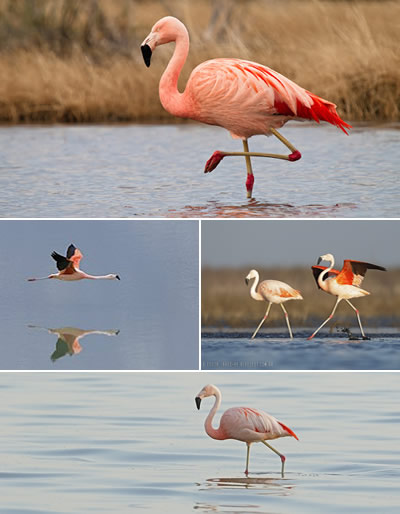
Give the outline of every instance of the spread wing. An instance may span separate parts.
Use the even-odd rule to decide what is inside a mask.
[[[83,256],[79,249],[77,248],[72,244],[68,247],[66,256],[69,261],[73,263],[74,267],[77,269],[79,269],[80,262]]]
[[[65,257],[61,255],[54,251],[53,251],[51,255],[51,256],[56,262],[57,269],[60,271],[64,271],[65,270],[70,266],[73,264]]]
[[[318,283],[318,279],[319,275],[328,267],[315,265],[311,267],[313,274],[315,280],[319,289],[320,289],[320,287]],[[335,277],[339,275],[339,271],[335,269],[331,269],[329,273],[326,274],[323,280],[325,280],[331,277]]]
[[[367,269],[373,269],[382,271],[386,271],[386,268],[373,264],[365,262],[350,260],[346,259],[348,260],[344,260],[344,264],[342,269],[337,277],[337,282],[340,284],[346,284],[360,287],[366,273]]]

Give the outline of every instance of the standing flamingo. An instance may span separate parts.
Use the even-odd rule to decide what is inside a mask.
[[[265,314],[251,338],[254,339],[257,333],[268,316],[272,303],[280,304],[284,313],[290,336],[290,338],[293,338],[288,314],[283,304],[285,302],[291,300],[301,300],[303,299],[299,291],[295,290],[289,285],[283,282],[275,280],[266,280],[261,282],[257,291],[257,287],[259,280],[259,273],[253,269],[249,273],[245,279],[247,285],[250,279],[255,279],[251,287],[250,293],[252,298],[259,301],[268,301],[269,303]]]
[[[269,448],[280,457],[282,465],[281,470],[282,478],[284,474],[284,465],[287,458],[265,441],[282,437],[291,436],[298,440],[296,434],[289,428],[272,416],[260,410],[246,407],[236,407],[226,410],[221,417],[220,421],[220,425],[218,429],[214,429],[212,425],[213,418],[221,403],[221,391],[214,385],[209,384],[204,387],[195,398],[195,403],[199,411],[202,399],[211,396],[215,396],[215,402],[205,421],[205,431],[211,438],[219,440],[234,439],[247,443],[247,453],[245,474],[248,475],[250,445],[255,442],[261,442]]]
[[[176,43],[173,55],[160,80],[159,93],[162,105],[172,115],[195,120],[208,124],[220,126],[230,131],[232,137],[242,139],[244,152],[228,152],[216,151],[206,163],[205,172],[211,172],[225,156],[245,156],[247,171],[247,197],[251,199],[254,180],[250,157],[269,157],[293,161],[301,158],[300,152],[276,130],[290,120],[303,120],[326,121],[340,128],[347,134],[346,128],[352,128],[338,116],[335,104],[323,99],[299,86],[282,75],[267,67],[247,60],[224,58],[209,60],[196,67],[192,72],[183,93],[179,92],[177,86],[179,76],[187,57],[189,49],[189,34],[184,24],[174,17],[168,16],[159,20],[142,43],[141,48],[145,64],[149,68],[152,54],[156,47],[171,42]],[[275,136],[291,151],[289,155],[249,152],[248,138],[258,134]]]
[[[327,319],[320,325],[308,339],[312,339],[319,331],[333,316],[340,301],[344,299],[352,308],[355,311],[363,340],[368,339],[365,335],[360,319],[359,310],[348,300],[351,298],[362,297],[370,294],[369,292],[360,288],[362,282],[368,268],[383,271],[387,271],[384,267],[364,262],[346,259],[344,263],[341,271],[334,269],[334,258],[332,254],[326,254],[319,257],[318,264],[322,261],[330,261],[330,267],[320,266],[316,265],[312,267],[313,274],[319,288],[332,295],[336,296],[337,300],[331,313]]]
[[[64,281],[75,281],[85,279],[91,279],[96,280],[100,279],[113,280],[115,279],[120,280],[119,275],[113,274],[98,276],[90,275],[79,269],[80,262],[83,256],[79,249],[78,249],[72,244],[68,247],[66,257],[63,256],[54,251],[52,252],[51,257],[56,261],[56,265],[59,272],[55,274],[52,274],[46,277],[28,279],[28,281],[34,281],[48,279],[56,279]]]

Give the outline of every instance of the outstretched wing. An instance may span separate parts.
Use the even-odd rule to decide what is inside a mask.
[[[319,289],[320,289],[318,282],[319,275],[328,267],[315,265],[311,267],[313,274],[315,280]],[[334,277],[340,274],[339,270],[333,269],[328,273],[326,274],[323,280],[325,280],[331,277]]]
[[[65,257],[61,255],[54,251],[51,254],[51,256],[56,262],[57,269],[60,271],[66,270],[72,263]]]
[[[68,260],[73,263],[74,267],[79,270],[80,259],[81,260],[83,256],[79,249],[78,249],[72,244],[71,243],[67,250],[67,254],[66,255]]]
[[[350,260],[346,259],[348,260],[344,260],[344,264],[342,269],[337,277],[337,283],[357,286],[359,287],[363,280],[366,273],[367,269],[373,269],[382,271],[386,271],[386,268],[373,264],[365,262]]]

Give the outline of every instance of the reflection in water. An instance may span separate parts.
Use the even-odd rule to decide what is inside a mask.
[[[67,354],[71,356],[79,353],[83,350],[79,340],[90,334],[94,334],[111,336],[115,336],[119,334],[120,330],[107,330],[103,331],[99,330],[87,330],[71,327],[54,328],[54,329],[36,326],[32,325],[28,325],[29,328],[36,328],[45,330],[51,334],[55,334],[59,337],[56,342],[56,348],[50,357],[53,362]]]

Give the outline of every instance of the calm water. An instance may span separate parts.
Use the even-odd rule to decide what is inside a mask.
[[[397,512],[399,503],[400,456],[397,450],[400,415],[398,400],[400,390],[399,375],[392,373],[270,373],[193,373],[0,373],[0,389],[2,409],[2,468],[0,472],[1,503],[0,512],[19,514],[42,514],[105,512],[173,512],[177,514],[192,512],[269,513],[358,512],[362,513]],[[232,406],[245,405],[266,410],[291,427],[301,439],[285,438],[273,444],[287,457],[285,478],[280,477],[280,460],[262,444],[252,446],[249,479],[244,476],[245,444],[235,441],[214,441],[205,434],[203,424],[213,399],[204,399],[199,413],[195,408],[194,397],[207,382],[218,384],[223,394],[222,410]]]
[[[381,127],[357,126],[348,137],[335,127],[292,123],[283,129],[283,134],[301,150],[304,158],[295,163],[254,158],[255,186],[253,200],[247,201],[245,195],[245,164],[243,158],[227,158],[210,174],[203,173],[205,163],[214,150],[241,150],[241,142],[232,140],[226,130],[196,124],[174,125],[28,126],[0,127],[0,217],[292,217],[400,217],[400,185],[398,178],[400,155],[400,125]],[[284,147],[276,140],[259,136],[250,141],[251,150],[281,153]]]
[[[198,329],[198,222],[192,220],[58,221],[4,221],[0,222],[0,275],[1,369],[199,369]],[[50,253],[55,250],[63,254],[70,243],[74,243],[83,253],[81,269],[95,275],[118,273],[122,280],[109,280],[70,282],[51,280],[28,282],[26,278],[46,276],[57,271]]]
[[[288,336],[287,332],[271,329],[267,332],[260,332],[252,342],[251,338],[252,332],[210,332],[202,334],[202,370],[272,370],[276,369],[283,370],[336,370],[400,370],[400,334],[398,330],[394,329],[375,330],[371,329],[366,330],[366,334],[370,336],[370,340],[349,340],[348,336],[339,333],[316,335],[312,341],[307,340],[314,329],[295,331],[293,341]],[[355,329],[352,337],[359,337],[359,332]]]

